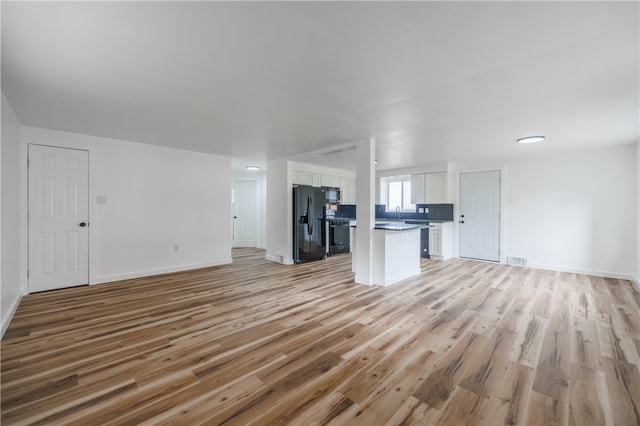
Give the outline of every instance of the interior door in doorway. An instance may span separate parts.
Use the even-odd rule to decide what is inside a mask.
[[[89,258],[88,203],[88,151],[31,144],[28,153],[28,236],[29,245],[28,254],[28,280],[30,293],[74,286],[88,284]]]
[[[500,170],[493,171],[466,173],[460,174],[460,213],[459,222],[460,236],[459,253],[460,257],[491,261],[500,261]]]
[[[256,232],[257,234],[257,216],[256,205],[257,185],[256,181],[234,181],[234,247],[256,247],[257,243]]]

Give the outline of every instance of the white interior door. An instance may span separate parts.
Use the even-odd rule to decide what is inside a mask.
[[[88,238],[88,151],[36,145],[29,145],[28,186],[29,193],[28,202],[29,266],[29,293],[88,284]]]
[[[257,243],[256,233],[257,231],[257,204],[256,200],[257,190],[257,185],[256,181],[234,181],[234,247],[256,247]]]
[[[460,257],[492,261],[500,261],[500,171],[488,171],[486,172],[462,173],[460,177],[460,213],[459,222],[460,236],[459,253]]]

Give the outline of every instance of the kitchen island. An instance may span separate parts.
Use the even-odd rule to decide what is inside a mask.
[[[373,260],[372,285],[378,285],[387,286],[416,275],[420,274],[420,229],[424,226],[420,225],[397,223],[379,223],[373,227]],[[358,247],[354,247],[353,263],[356,259],[355,252]],[[356,226],[352,224],[352,230],[356,233]],[[355,270],[355,263],[352,268]]]

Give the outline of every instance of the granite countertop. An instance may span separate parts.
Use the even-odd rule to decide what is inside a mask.
[[[423,225],[411,224],[389,223],[382,223],[380,224],[376,224],[373,229],[378,230],[383,230],[400,231],[418,229],[425,227]]]
[[[453,222],[453,220],[436,220],[438,219],[430,220],[416,220],[408,219],[405,221],[410,222],[413,224],[426,224],[424,225],[431,223],[444,223]]]

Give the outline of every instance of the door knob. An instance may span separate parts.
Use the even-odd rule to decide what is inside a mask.
[[[78,225],[81,227],[85,227],[87,224],[88,223],[82,222]]]

